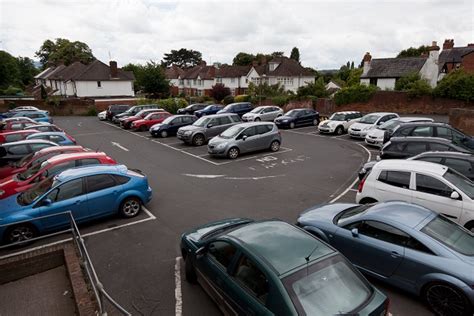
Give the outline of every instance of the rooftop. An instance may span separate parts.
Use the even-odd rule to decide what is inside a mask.
[[[394,58],[372,59],[370,62],[370,67],[367,73],[362,75],[361,78],[398,78],[409,74],[415,72],[419,72],[425,63],[427,59],[424,57],[408,57],[406,58]]]

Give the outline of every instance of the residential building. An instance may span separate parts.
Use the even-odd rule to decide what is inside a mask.
[[[325,88],[327,92],[331,98],[342,88],[339,84],[336,83],[332,80],[325,85]]]
[[[445,39],[443,45],[443,49],[439,57],[439,81],[447,74],[456,69],[462,68],[465,72],[474,73],[474,43],[471,43],[466,46],[462,47],[454,47],[454,39]]]

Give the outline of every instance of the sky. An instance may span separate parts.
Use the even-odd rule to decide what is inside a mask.
[[[299,47],[302,65],[319,69],[335,69],[349,61],[359,62],[367,50],[374,58],[393,57],[401,50],[413,46],[427,45],[436,40],[441,47],[445,38],[453,38],[456,46],[463,46],[474,42],[474,0],[468,0],[334,0],[330,1],[270,0],[213,1],[207,0],[166,1],[162,0],[0,0],[0,50],[4,50],[15,56],[35,58],[34,54],[46,39],[66,38],[72,41],[78,40],[88,44],[96,58],[106,62],[111,58],[121,65],[129,63],[144,63],[149,60],[160,61],[164,54],[173,49],[186,48],[200,51],[206,63],[231,63],[237,52],[260,53],[283,51],[288,57],[293,47]]]

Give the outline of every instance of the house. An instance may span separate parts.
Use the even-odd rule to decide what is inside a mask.
[[[334,97],[335,93],[336,93],[343,88],[332,80],[325,85],[325,88],[327,92],[331,98]]]
[[[439,81],[447,74],[454,70],[462,67],[465,72],[474,73],[474,45],[472,42],[466,46],[462,47],[454,47],[454,39],[445,39],[443,45],[443,49],[439,56]]]
[[[77,97],[81,98],[88,97],[98,98],[103,97],[129,97],[135,95],[133,85],[135,78],[132,72],[122,70],[117,67],[117,62],[111,61],[108,65],[96,59],[87,66],[79,62],[75,62],[67,66],[61,65],[48,68],[35,77],[35,90],[43,86],[52,92],[49,94],[67,97]]]

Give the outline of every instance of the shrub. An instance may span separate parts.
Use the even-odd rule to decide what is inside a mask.
[[[11,86],[10,84],[10,86],[2,91],[1,90],[1,94],[6,95],[11,95],[9,96],[16,95],[21,95],[23,94],[23,90],[17,87]]]
[[[427,80],[421,79],[414,82],[413,82],[407,90],[409,96],[413,98],[414,97],[419,97],[423,95],[431,95],[433,90]]]
[[[289,98],[286,96],[276,96],[271,99],[273,104],[279,106],[279,107],[283,107],[285,105],[289,102]]]
[[[164,99],[158,100],[158,105],[168,112],[173,114],[177,114],[176,113],[179,108],[186,107],[188,104],[185,99],[179,98],[167,98],[169,99]]]
[[[213,86],[212,87],[211,91],[211,95],[215,100],[219,102],[223,100],[224,98],[225,97],[231,94],[231,93],[230,89],[223,84],[222,83],[218,83]]]
[[[90,106],[88,109],[87,114],[86,112],[86,116],[97,116],[98,112],[97,114],[97,108],[96,110],[95,106]]]
[[[228,95],[225,97],[224,98],[222,103],[225,105],[232,103],[234,103],[234,97],[232,95]]]
[[[234,97],[234,101],[237,102],[250,102],[251,100],[251,96],[249,95],[238,95]]]
[[[320,77],[313,83],[308,83],[307,85],[303,86],[302,86],[297,90],[297,94],[299,97],[314,96],[318,97],[323,98],[328,96],[328,93],[326,89],[324,81],[322,77]]]
[[[474,101],[474,74],[470,74],[466,73],[462,70],[456,70],[445,76],[438,84],[434,91],[435,96],[443,97],[468,101]]]
[[[337,105],[359,102],[365,102],[369,100],[374,94],[377,90],[377,87],[370,85],[364,85],[359,84],[357,85],[351,86],[343,88],[336,93],[334,97],[334,100]]]

